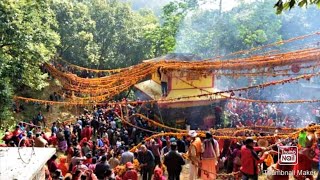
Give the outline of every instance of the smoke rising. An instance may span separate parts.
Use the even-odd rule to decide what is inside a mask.
[[[314,7],[302,8],[295,8],[289,11],[285,11],[280,15],[276,15],[271,1],[251,1],[241,2],[231,9],[220,12],[217,5],[218,1],[214,1],[210,6],[215,8],[208,8],[208,4],[200,6],[200,8],[188,14],[180,26],[178,34],[176,38],[177,42],[175,52],[193,53],[204,58],[211,58],[217,56],[223,56],[233,52],[271,43],[283,39],[283,40],[320,31],[320,24],[318,21],[320,14],[319,9]],[[320,99],[320,77],[314,77],[308,81],[302,80],[295,83],[280,85],[259,90],[253,90],[236,94],[239,97],[273,101],[278,101],[304,99],[308,100],[313,99]],[[278,104],[266,106],[266,109],[276,108],[282,116],[277,117],[278,124],[285,122],[284,118],[291,118],[295,126],[303,127],[307,124],[315,121],[314,109],[320,108],[320,104],[314,103],[310,104]],[[279,46],[268,48],[245,55],[231,56],[224,57],[226,59],[247,56],[258,54],[266,54],[284,52],[312,47],[315,48],[320,48],[320,36],[312,36],[312,37]],[[243,87],[256,84],[287,78],[288,76],[270,77],[245,77],[237,78],[222,76],[216,80],[216,87],[221,90]],[[319,66],[307,69],[302,69],[297,73],[291,73],[290,66],[282,68],[290,69],[286,72],[292,74],[288,77],[293,77],[303,74],[314,73],[320,72]],[[222,8],[223,6],[226,1],[222,1]]]

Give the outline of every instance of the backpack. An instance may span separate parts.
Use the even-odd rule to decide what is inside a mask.
[[[205,158],[216,158],[215,145],[215,143],[213,139],[209,139],[211,140],[205,140],[204,143],[203,152],[202,157]]]

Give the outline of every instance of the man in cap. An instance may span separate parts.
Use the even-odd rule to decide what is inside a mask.
[[[266,157],[267,157],[268,153],[269,152],[265,152],[261,158],[257,155],[256,151],[259,151],[266,150],[266,148],[260,147],[254,147],[255,142],[252,138],[248,137],[245,141],[245,145],[241,147],[241,165],[240,170],[242,173],[242,180],[250,180],[248,179],[258,180],[258,164],[263,162]]]
[[[189,159],[191,163],[190,166],[190,170],[189,179],[192,180],[196,179],[198,174],[198,168],[200,164],[200,159],[202,148],[201,140],[198,136],[197,138],[197,132],[194,130],[190,130],[188,134],[192,139],[190,143],[190,145],[188,151]]]
[[[165,155],[164,160],[164,164],[166,165],[169,177],[168,176],[168,180],[179,180],[180,178],[180,174],[182,170],[182,165],[186,164],[182,157],[177,151],[177,144],[176,142],[172,142],[171,145],[171,149],[169,153]]]

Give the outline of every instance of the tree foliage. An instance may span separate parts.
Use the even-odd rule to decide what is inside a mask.
[[[173,0],[160,0],[162,1],[156,0],[121,0],[124,2],[129,2],[132,7],[132,9],[137,11],[140,10],[147,9],[151,10],[156,14],[154,15],[160,16],[161,14],[162,7],[168,4],[168,3]]]
[[[136,12],[132,10],[128,3],[124,3],[117,1],[110,1],[92,0],[90,1],[64,1],[53,4],[53,8],[56,10],[59,27],[57,30],[61,36],[62,42],[59,48],[60,56],[73,63],[87,67],[98,68],[112,68],[129,66],[138,63],[142,60],[151,57],[150,48],[150,42],[145,37],[145,33],[154,29],[158,21],[151,11],[142,11]]]
[[[269,43],[274,42],[281,39],[280,31],[281,25],[281,21],[277,17],[272,8],[272,2],[266,2],[243,3],[231,10],[220,14],[219,10],[201,10],[195,11],[186,18],[178,35],[177,51],[182,52],[187,52],[197,54],[205,58],[228,54],[228,53],[250,48]]]
[[[17,1],[7,0],[2,0],[0,3],[0,85],[0,98],[1,102],[0,109],[0,121],[9,116],[8,108],[12,106],[10,106],[12,95],[14,90],[24,86],[30,87],[36,89],[40,89],[47,84],[44,82],[45,77],[41,72],[40,67],[43,62],[49,61],[56,51],[55,46],[59,44],[59,35],[51,29],[56,26],[55,15],[49,6],[49,2],[38,0],[34,1],[28,0],[21,0]]]
[[[277,14],[283,13],[281,12],[284,10],[290,10],[294,7],[296,6],[303,7],[308,7],[306,6],[316,4],[320,9],[320,0],[288,0],[282,1],[284,0],[278,0],[276,4],[274,6],[277,10]]]
[[[174,51],[176,46],[176,37],[180,29],[180,25],[188,13],[193,10],[199,7],[198,0],[185,0],[183,1],[177,1],[171,2],[163,7],[162,12],[161,18],[162,22],[158,25],[156,29],[148,32],[146,37],[152,42],[152,51],[154,56],[160,56]]]

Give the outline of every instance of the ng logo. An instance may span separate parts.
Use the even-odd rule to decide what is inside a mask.
[[[295,146],[279,146],[278,149],[278,154],[279,164],[282,165],[294,165],[298,164],[298,148]]]

